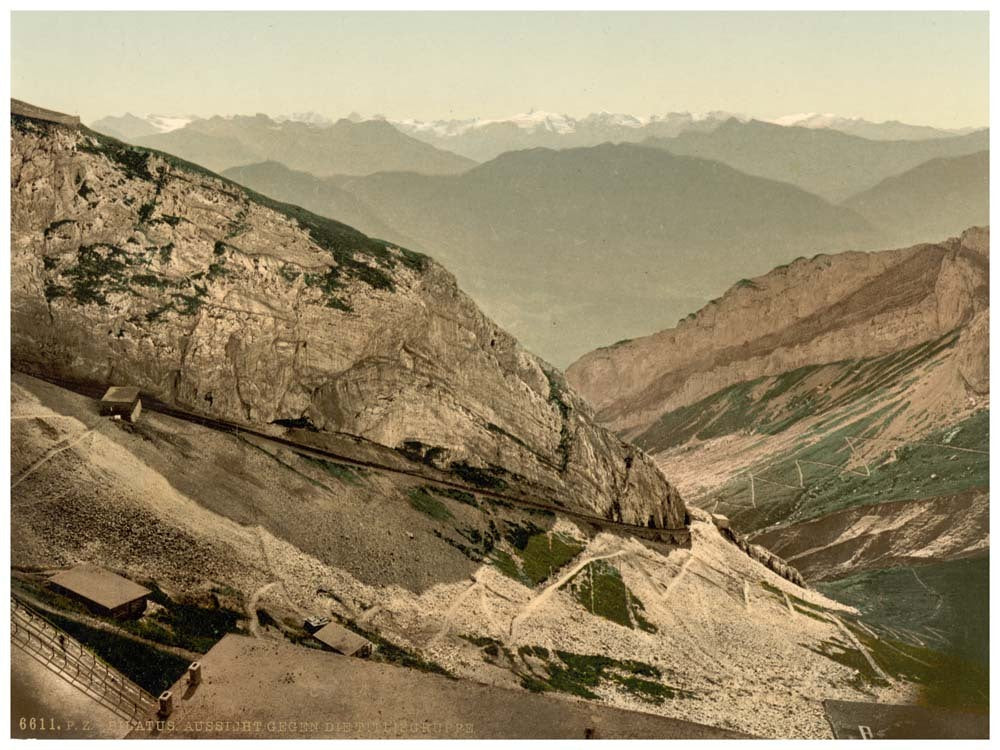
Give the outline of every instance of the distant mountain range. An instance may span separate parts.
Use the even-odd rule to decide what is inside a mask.
[[[354,194],[340,187],[338,183],[345,178],[328,177],[321,178],[304,171],[292,170],[279,162],[270,161],[226,169],[222,175],[240,184],[266,195],[275,197],[286,203],[297,205],[324,216],[333,217],[351,226],[364,227],[366,232],[373,236],[400,244],[408,248],[417,247],[418,243],[385,224],[377,214]]]
[[[869,188],[888,177],[899,174],[933,158],[965,155],[989,148],[989,130],[980,130],[970,134],[912,141],[876,141],[833,130],[779,125],[758,121],[742,122],[732,118],[710,132],[685,132],[673,138],[651,138],[643,143],[678,154],[718,160],[744,172],[790,183],[833,201],[840,201]]]
[[[968,226],[988,222],[987,153],[933,158],[938,153],[973,148],[986,140],[986,133],[922,141],[878,142],[836,132],[730,120],[713,133],[689,134],[638,144],[560,150],[538,149],[508,153],[460,175],[376,174],[362,178],[332,177],[323,180],[273,164],[226,172],[229,177],[263,193],[345,221],[379,237],[432,254],[453,270],[482,306],[535,351],[563,366],[589,347],[643,335],[670,325],[724,290],[735,279],[752,276],[796,257],[855,249],[879,249],[927,239],[943,239]],[[795,181],[857,190],[840,206],[792,185]],[[785,180],[763,179],[740,170],[739,163],[755,165]],[[713,153],[719,160],[668,156],[683,149]]]
[[[590,341],[612,341],[672,323],[741,276],[756,274],[801,254],[882,244],[884,237],[855,211],[831,204],[791,185],[748,175],[717,162],[673,155],[665,151],[627,144],[560,150],[537,149],[508,153],[458,176],[386,173],[338,181],[339,187],[356,196],[386,223],[452,269],[481,305],[535,351],[561,365],[586,350]],[[249,186],[266,190],[259,182]]]
[[[830,113],[803,113],[776,118],[769,121],[777,125],[803,127],[813,129],[830,129],[873,140],[919,140],[969,134],[981,128],[970,127],[953,129],[943,129],[920,125],[913,125],[894,120],[877,122],[855,117],[845,117]]]
[[[396,127],[416,138],[480,161],[486,161],[506,151],[538,147],[559,148],[591,146],[607,142],[640,142],[650,137],[669,138],[688,132],[710,132],[727,121],[749,122],[748,116],[719,111],[700,114],[674,113],[644,117],[628,114],[599,112],[579,119],[557,113],[532,111],[507,118],[424,121],[411,120],[395,121]],[[947,130],[892,121],[878,122],[829,114],[806,113],[782,117],[770,122],[778,125],[839,131],[872,140],[922,140],[951,137],[975,132],[974,128]]]
[[[540,147],[561,148],[592,146],[607,142],[640,142],[650,137],[669,138],[688,131],[707,132],[732,119],[747,123],[751,118],[745,115],[723,111],[700,113],[679,112],[644,116],[625,113],[596,112],[579,118],[553,112],[533,110],[506,117],[427,120],[409,119],[388,120],[380,115],[366,117],[353,111],[345,119],[352,122],[388,121],[398,130],[418,140],[479,162],[487,161],[507,151]],[[872,140],[925,140],[958,136],[976,132],[976,128],[943,129],[894,121],[878,122],[832,114],[800,113],[762,121],[784,126],[838,131]],[[192,123],[200,118],[153,115],[138,116],[127,114],[119,117],[111,116],[95,121],[91,126],[96,130],[126,140],[172,131]],[[297,112],[271,118],[278,123],[302,123],[322,128],[333,126],[340,121],[315,112]]]
[[[487,161],[507,151],[544,147],[556,149],[593,146],[605,143],[636,143],[651,137],[670,137],[689,130],[706,131],[713,129],[726,120],[738,116],[724,112],[712,112],[704,114],[672,113],[661,116],[640,117],[627,114],[600,112],[579,119],[557,113],[533,111],[506,118],[426,121],[410,120],[397,121],[393,124],[404,132],[428,143],[480,161]]]
[[[988,131],[904,141],[877,141],[825,128],[841,121],[812,117],[796,118],[809,127],[729,119],[683,115],[646,119],[604,113],[579,120],[540,112],[505,121],[408,125],[422,137],[479,139],[483,148],[502,130],[512,145],[544,138],[563,144],[615,127],[643,143],[555,149],[537,148],[508,152],[481,165],[402,133],[388,122],[351,117],[329,125],[320,115],[301,113],[274,119],[263,116],[208,119],[154,118],[145,124],[157,133],[133,137],[131,141],[202,163],[261,193],[345,222],[379,238],[433,255],[452,269],[481,305],[533,350],[561,366],[593,347],[665,328],[723,291],[735,279],[752,276],[799,256],[856,249],[876,249],[944,238],[968,226],[988,222]],[[650,128],[682,130],[672,137],[648,138]]]
[[[957,234],[968,226],[989,224],[989,151],[979,151],[965,156],[933,159],[901,174],[887,178],[875,186],[845,201],[843,205],[855,211],[891,235],[900,245],[932,240],[936,241]]]
[[[198,118],[191,116],[167,116],[151,114],[140,116],[127,113],[121,116],[107,116],[92,123],[91,127],[99,132],[127,141],[137,138],[171,131],[185,126]]]
[[[437,148],[404,134],[385,121],[373,120],[358,123],[343,119],[331,124],[318,125],[298,119],[272,119],[263,115],[189,120],[159,118],[159,128],[152,121],[126,116],[109,123],[109,118],[94,123],[95,129],[125,139],[134,144],[167,152],[217,171],[262,161],[276,160],[293,169],[305,169],[316,175],[344,174],[362,175],[380,171],[414,171],[430,174],[446,174],[464,171],[475,164],[469,159]]]

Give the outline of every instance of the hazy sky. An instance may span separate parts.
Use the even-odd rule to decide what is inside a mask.
[[[174,114],[290,113],[310,110],[333,116],[381,113],[393,118],[497,117],[536,108],[578,116],[598,110],[644,114],[722,109],[762,117],[816,111],[950,127],[988,124],[988,17],[986,13],[675,13],[68,13],[12,13],[12,96],[46,107],[81,115],[84,121],[122,112]]]

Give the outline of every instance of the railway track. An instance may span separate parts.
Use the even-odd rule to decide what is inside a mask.
[[[690,547],[690,528],[655,528],[625,523],[509,494],[490,488],[459,481],[433,467],[409,468],[354,456],[268,433],[249,425],[223,420],[184,410],[144,393],[141,394],[143,409],[242,438],[251,437],[316,458],[331,459],[348,465],[413,477],[434,485],[478,494],[525,509],[559,514],[591,528],[673,547]],[[91,398],[101,399],[108,386],[26,373],[31,376]],[[335,433],[333,437],[349,440],[377,452],[393,450],[355,435]],[[410,460],[397,454],[400,461]]]

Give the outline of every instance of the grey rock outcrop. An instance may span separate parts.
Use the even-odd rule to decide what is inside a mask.
[[[561,374],[521,348],[516,340],[483,315],[446,270],[430,259],[369,238],[347,226],[259,196],[202,169],[169,156],[127,146],[87,130],[13,116],[11,157],[12,225],[12,362],[16,368],[35,374],[98,383],[128,383],[183,408],[234,421],[301,426],[356,435],[396,448],[417,446],[424,460],[532,488],[542,500],[631,524],[682,527],[686,512],[681,498],[646,455],[593,423],[589,406],[567,386]]]

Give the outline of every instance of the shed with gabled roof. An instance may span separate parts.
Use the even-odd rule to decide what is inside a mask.
[[[89,563],[84,563],[57,574],[48,580],[51,585],[66,594],[84,602],[89,607],[102,614],[118,617],[139,616],[144,611],[150,590],[110,571]]]
[[[132,422],[136,422],[141,414],[141,402],[139,388],[128,386],[113,386],[108,388],[100,402],[100,413],[104,416],[114,416],[127,419]]]
[[[372,643],[361,636],[336,623],[330,623],[314,633],[313,637],[330,650],[348,656],[354,656],[365,657],[371,654]]]

